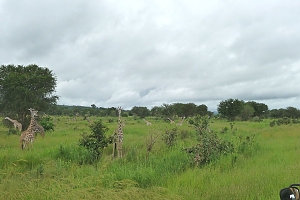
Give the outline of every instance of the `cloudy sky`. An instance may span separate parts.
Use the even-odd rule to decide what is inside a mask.
[[[240,0],[132,0],[30,0],[26,1],[10,0],[0,0],[0,58],[1,64],[29,65],[34,64],[51,69],[58,79],[56,93],[60,98],[58,104],[89,106],[94,103],[97,107],[114,107],[121,106],[125,109],[130,109],[134,106],[145,106],[150,109],[161,104],[184,103],[206,104],[211,111],[216,110],[219,103],[230,98],[267,104],[270,109],[292,107],[300,108],[300,0],[294,0]]]

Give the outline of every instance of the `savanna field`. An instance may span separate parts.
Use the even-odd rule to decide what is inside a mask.
[[[232,124],[225,120],[209,119],[209,129],[221,138],[233,142],[236,151],[222,156],[208,163],[196,166],[192,156],[182,149],[195,145],[197,139],[195,128],[188,123],[187,118],[181,127],[159,118],[146,118],[153,124],[149,126],[141,119],[130,117],[123,117],[124,127],[123,158],[112,158],[112,144],[105,148],[101,154],[99,161],[92,163],[87,162],[89,155],[87,150],[78,144],[84,132],[91,132],[88,121],[78,117],[76,121],[65,117],[52,116],[55,126],[53,131],[47,131],[44,138],[38,135],[31,150],[21,150],[19,143],[20,135],[9,134],[7,126],[0,125],[0,199],[159,199],[267,199],[279,199],[279,192],[281,188],[287,187],[291,184],[300,182],[300,178],[298,174],[300,146],[300,124],[281,125],[270,127],[270,120],[265,119],[261,122],[241,122],[237,121]],[[92,121],[100,120],[110,129],[105,134],[111,136],[118,126],[117,117],[91,117]],[[168,146],[163,139],[165,132],[176,129],[177,137],[172,146]],[[149,151],[149,145],[152,141],[153,146]]]

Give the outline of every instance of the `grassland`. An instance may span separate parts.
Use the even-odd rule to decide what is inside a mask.
[[[209,127],[220,135],[219,136],[237,143],[239,135],[255,134],[255,146],[241,154],[233,154],[221,157],[221,159],[201,167],[196,167],[191,164],[191,158],[181,149],[195,144],[195,130],[186,123],[178,127],[179,137],[174,147],[168,148],[161,139],[161,135],[167,130],[176,126],[159,119],[149,118],[152,123],[150,127],[142,120],[130,118],[125,118],[123,150],[125,156],[121,159],[112,159],[112,146],[107,147],[103,152],[101,159],[96,164],[86,164],[85,162],[88,152],[77,144],[83,132],[90,132],[89,123],[83,120],[69,121],[67,117],[54,117],[55,131],[46,132],[45,138],[37,137],[32,150],[21,150],[19,146],[19,135],[8,135],[8,129],[0,125],[0,199],[279,199],[279,190],[293,183],[299,182],[298,173],[300,147],[299,144],[300,128],[299,124],[270,127],[268,119],[261,122],[235,122],[234,129],[230,130],[229,121],[212,120]],[[107,135],[111,135],[117,127],[117,118],[100,118],[110,129]],[[148,158],[146,143],[152,137],[157,139]],[[229,127],[228,132],[220,133],[224,127]]]

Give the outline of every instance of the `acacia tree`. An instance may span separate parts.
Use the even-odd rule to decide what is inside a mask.
[[[131,109],[131,113],[132,113],[142,118],[146,117],[150,115],[150,111],[146,108],[148,107],[141,107],[135,106]]]
[[[224,101],[221,101],[217,109],[219,113],[223,116],[224,116],[229,120],[233,121],[236,116],[240,114],[242,110],[244,105],[244,101],[236,99],[234,101],[232,98]]]
[[[11,64],[12,65],[2,65],[0,68],[0,110],[5,114],[14,114],[16,118],[22,122],[24,122],[28,113],[28,109],[31,108],[38,110],[46,111],[51,105],[55,105],[58,99],[58,96],[54,95],[57,80],[53,72],[46,68],[40,67],[36,64],[32,64],[27,66],[20,65],[16,66]]]
[[[246,104],[251,106],[252,108],[253,106],[254,111],[253,115],[255,116],[262,117],[265,115],[266,115],[266,114],[268,110],[268,106],[266,104],[262,103],[258,103],[253,101],[248,101],[250,102],[246,102]]]

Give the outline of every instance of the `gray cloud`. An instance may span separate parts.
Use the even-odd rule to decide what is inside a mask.
[[[300,109],[298,86],[300,82],[300,53],[298,49],[300,42],[298,19],[300,15],[300,3],[295,0],[285,3],[281,1],[218,1],[154,1],[74,1],[64,0],[57,2],[32,0],[26,3],[13,0],[0,0],[1,34],[0,47],[0,56],[1,64],[29,64],[34,63],[53,70],[58,79],[57,93],[60,97],[60,104],[89,106],[95,104],[100,107],[122,106],[129,109],[133,106],[159,106],[164,103],[189,102],[208,105],[209,109],[215,110],[219,102],[231,98],[238,98],[244,100],[252,100],[265,103],[271,108],[284,108],[291,105]]]

